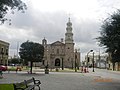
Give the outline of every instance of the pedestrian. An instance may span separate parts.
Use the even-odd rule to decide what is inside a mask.
[[[86,73],[86,65],[84,68],[84,73]]]
[[[81,68],[81,74],[83,71],[83,65]]]
[[[16,70],[16,74],[18,70],[18,69],[17,67]]]

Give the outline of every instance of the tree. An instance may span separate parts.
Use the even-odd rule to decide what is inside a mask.
[[[20,47],[20,52],[19,53],[21,58],[27,61],[30,61],[30,67],[31,67],[30,71],[32,74],[32,70],[33,62],[42,62],[42,61],[44,54],[44,48],[41,44],[28,41],[27,41],[23,43],[22,43]]]
[[[0,22],[2,25],[5,21],[9,20],[7,21],[11,21],[11,19],[8,19],[5,17],[9,10],[10,11],[11,9],[12,13],[13,14],[14,14],[14,10],[23,11],[27,9],[27,7],[25,3],[24,3],[20,0],[0,0]]]
[[[120,10],[117,10],[117,12],[115,12],[103,22],[103,26],[102,24],[100,34],[101,36],[97,38],[98,42],[100,42],[100,46],[105,46],[106,50],[106,52],[112,53],[111,54],[112,60],[111,60],[113,64],[113,69],[114,71],[115,62],[120,62]]]
[[[18,64],[20,64],[19,58],[14,58],[10,59],[9,63]]]

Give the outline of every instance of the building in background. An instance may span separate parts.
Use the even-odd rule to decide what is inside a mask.
[[[74,68],[74,67],[79,68],[80,64],[80,51],[76,49],[76,51],[74,47],[75,44],[73,39],[72,24],[70,20],[70,19],[69,17],[69,22],[68,20],[65,36],[65,41],[63,38],[59,41],[56,41],[50,44],[48,44],[46,39],[45,38],[42,40],[42,44],[44,47],[44,54],[43,65],[46,65],[44,66],[48,65],[50,69],[51,68]]]
[[[94,55],[94,64],[95,68],[99,68],[104,69],[113,70],[113,63],[110,61],[112,61],[111,58],[112,60],[111,53],[107,53],[109,54],[99,55],[101,54],[97,55]],[[87,55],[89,56],[86,55],[85,57],[85,61],[82,62],[82,66],[85,66],[92,67],[93,63],[93,55],[91,54]],[[115,65],[114,70],[116,71],[120,71],[120,62],[116,62]],[[88,56],[88,60],[87,59]],[[88,63],[86,62],[88,61]]]
[[[108,68],[108,55],[94,55],[94,64],[95,68],[101,68],[105,69]],[[93,63],[93,55],[91,54],[89,55],[88,56],[88,67],[92,67]],[[85,56],[85,64],[87,67],[87,56]]]
[[[8,65],[8,61],[9,49],[9,43],[4,41],[0,40],[0,64],[4,65]]]
[[[113,70],[113,63],[110,61],[112,61],[111,58],[112,60],[111,53],[108,53],[108,65],[109,69],[108,67],[109,70]],[[116,71],[120,71],[120,62],[116,62],[115,65],[114,70]]]

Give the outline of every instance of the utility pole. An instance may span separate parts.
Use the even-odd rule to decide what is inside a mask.
[[[77,49],[75,49],[75,72],[77,72],[77,67],[76,69],[77,64],[77,60],[76,62],[77,58]]]
[[[100,47],[99,49],[99,68],[101,68],[101,62],[100,51]]]
[[[95,72],[94,69],[94,50],[93,53],[93,72]]]

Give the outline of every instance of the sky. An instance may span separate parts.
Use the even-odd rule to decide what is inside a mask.
[[[27,11],[26,9],[25,13],[17,12],[16,10],[15,14],[11,14],[11,12],[10,12],[5,16],[12,19],[11,23],[13,24],[9,25],[9,21],[4,23],[6,24],[0,25],[0,39],[2,40],[10,43],[10,51],[9,49],[10,56],[12,56],[17,53],[17,46],[20,47],[21,43],[22,43],[28,40],[35,42],[41,43],[41,42],[44,37],[47,39],[48,43],[52,43],[56,41],[58,41],[62,38],[65,38],[66,26],[67,21],[68,23],[68,18],[70,17],[72,24],[73,31],[73,35],[75,46],[76,49],[80,50],[81,54],[81,59],[84,60],[85,56],[91,49],[94,50],[95,54],[97,55],[99,50],[101,50],[101,53],[105,51],[103,48],[98,46],[98,43],[96,39],[94,39],[101,35],[100,34],[101,26],[103,23],[103,21],[118,9],[120,9],[120,0],[23,0],[23,2],[25,2],[27,6]]]

